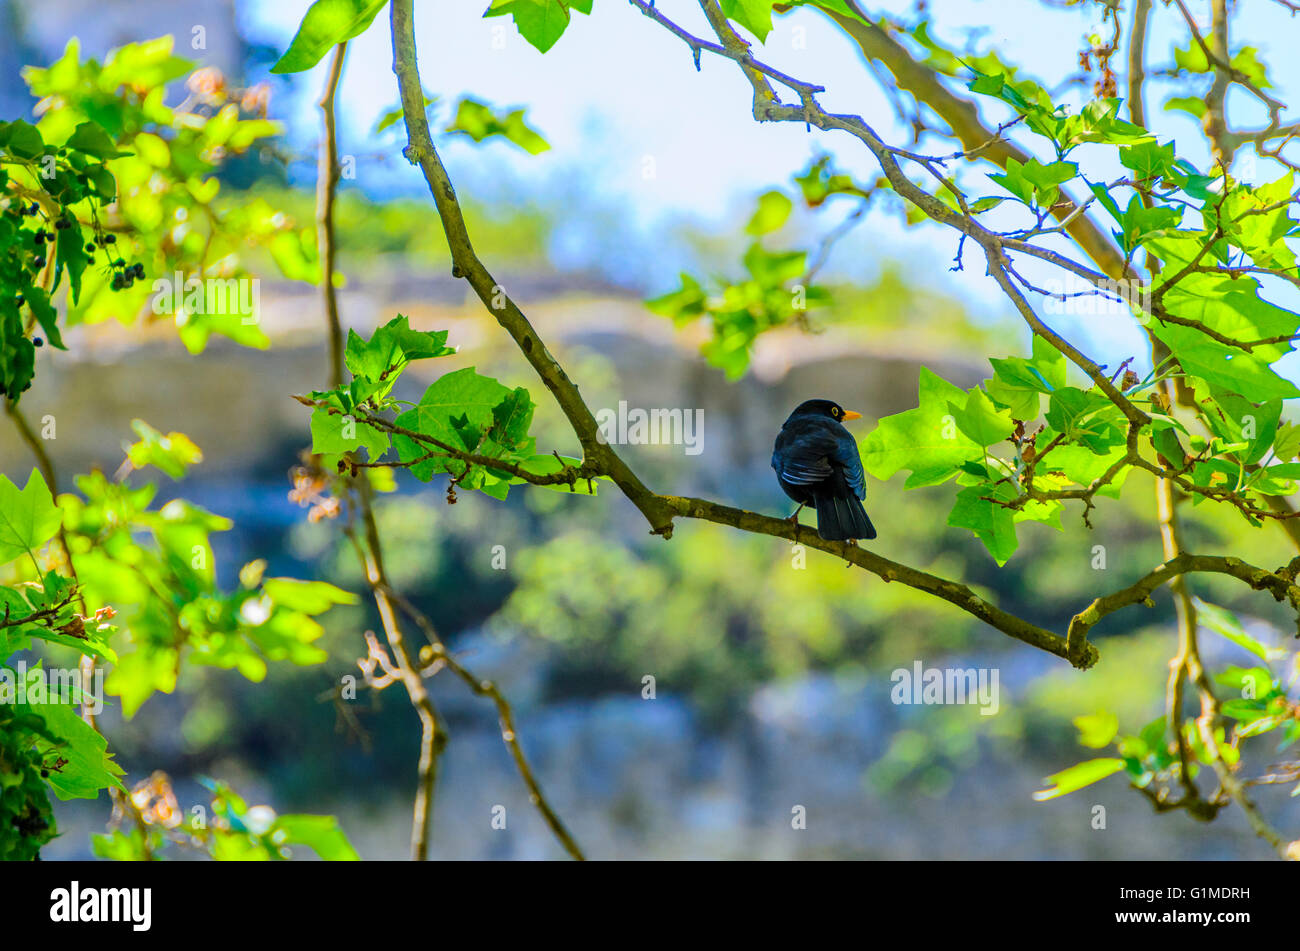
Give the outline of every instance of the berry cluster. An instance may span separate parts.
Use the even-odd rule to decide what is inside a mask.
[[[138,262],[128,267],[121,259],[111,262],[115,269],[122,268],[114,274],[111,284],[112,290],[120,290],[130,288],[136,280],[145,278],[143,264]]]

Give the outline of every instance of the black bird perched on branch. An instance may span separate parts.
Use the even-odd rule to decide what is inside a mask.
[[[786,421],[776,439],[772,460],[781,488],[800,505],[790,520],[795,522],[804,505],[814,504],[818,518],[818,535],[827,540],[875,539],[877,533],[860,500],[865,499],[865,475],[855,439],[842,425],[842,421],[860,418],[860,413],[845,410],[830,400],[809,400],[799,405]]]

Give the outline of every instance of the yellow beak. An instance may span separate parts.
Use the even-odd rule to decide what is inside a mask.
[[[862,418],[862,414],[851,410],[845,410],[843,416],[843,420],[846,421]]]

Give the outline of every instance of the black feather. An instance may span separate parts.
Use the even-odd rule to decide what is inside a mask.
[[[791,499],[802,504],[814,505],[818,512],[818,534],[826,540],[874,539],[877,534],[860,500],[865,499],[865,475],[855,440],[839,421],[845,415],[839,405],[823,399],[801,403],[786,421],[776,439],[772,460],[781,487]]]
[[[818,518],[818,533],[825,540],[874,539],[877,535],[861,501],[848,493],[814,490],[813,496]]]

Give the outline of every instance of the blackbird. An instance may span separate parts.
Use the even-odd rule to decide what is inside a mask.
[[[860,413],[845,410],[834,401],[820,399],[806,401],[798,406],[786,421],[776,439],[772,460],[781,487],[799,506],[790,520],[795,522],[804,505],[815,505],[818,518],[818,534],[825,540],[874,539],[877,534],[860,501],[865,498],[865,474],[854,437],[841,425],[842,421],[860,418]]]

